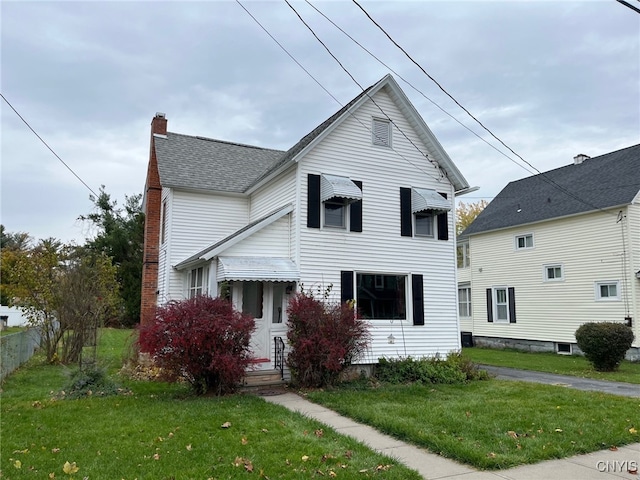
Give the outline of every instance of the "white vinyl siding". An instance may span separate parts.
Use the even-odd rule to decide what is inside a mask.
[[[474,336],[527,339],[565,343],[575,343],[574,333],[582,323],[594,321],[623,322],[626,314],[624,301],[598,301],[595,297],[595,282],[619,279],[623,270],[622,253],[626,247],[627,259],[633,254],[635,263],[640,261],[638,226],[635,238],[630,234],[623,245],[620,225],[615,223],[618,210],[607,212],[596,212],[538,223],[528,229],[535,239],[535,248],[525,252],[514,250],[514,238],[522,233],[521,227],[471,236],[470,243],[473,254],[473,265],[470,271],[471,275]],[[517,309],[517,324],[488,323],[487,316],[486,289],[499,285],[515,286]],[[563,282],[541,281],[541,266],[562,265]],[[625,268],[629,275],[627,284],[634,288],[636,297],[639,281],[631,276],[640,269],[640,264],[636,263]],[[640,315],[637,301],[629,294],[629,308],[635,324]],[[635,222],[637,213],[630,208],[628,216]],[[619,295],[624,299],[624,284],[621,280]],[[563,263],[553,263],[561,258]]]
[[[363,181],[363,197],[362,232],[353,233],[347,229],[323,228],[319,229],[305,228],[306,223],[303,219],[300,231],[300,257],[301,281],[305,287],[322,290],[333,284],[332,300],[340,300],[340,271],[370,272],[382,274],[423,274],[424,325],[414,327],[409,320],[404,327],[404,340],[398,321],[376,321],[372,327],[373,337],[371,347],[362,363],[375,362],[381,356],[445,354],[459,348],[459,343],[454,241],[424,242],[424,238],[400,237],[400,209],[399,188],[415,184],[444,193],[453,199],[453,189],[447,182],[438,180],[441,176],[435,165],[430,162],[401,135],[395,135],[392,148],[384,149],[371,145],[370,121],[379,109],[369,101],[356,114],[357,118],[350,116],[301,160],[299,167],[301,211],[306,217],[307,175],[327,172]],[[421,150],[436,159],[435,150],[429,145],[424,145],[386,93],[382,91],[376,94],[375,100]],[[449,212],[449,238],[454,238],[453,231],[454,212]],[[387,343],[390,333],[396,338],[394,345]]]

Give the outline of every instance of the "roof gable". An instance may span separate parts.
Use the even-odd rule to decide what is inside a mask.
[[[391,75],[387,75],[379,81],[365,90],[306,135],[286,152],[246,145],[168,132],[167,135],[154,135],[154,143],[161,183],[163,187],[241,194],[249,194],[301,159],[305,154],[382,88],[386,88],[390,96],[407,118],[429,150],[430,157],[443,171],[453,185],[456,191],[467,189],[469,185],[459,171]]]
[[[466,236],[489,231],[532,223],[630,204],[640,191],[640,144],[585,160],[580,164],[572,164],[520,180],[509,183],[460,236]]]

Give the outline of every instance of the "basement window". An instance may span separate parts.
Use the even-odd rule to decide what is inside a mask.
[[[572,353],[572,347],[570,343],[557,343],[556,346],[556,352],[557,354],[566,355],[571,355]]]

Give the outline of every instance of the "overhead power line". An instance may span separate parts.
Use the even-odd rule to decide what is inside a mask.
[[[345,106],[307,70],[271,33],[268,30],[239,0],[235,0],[254,21],[296,64],[341,107]],[[440,182],[441,179],[424,170],[419,166],[412,162],[391,146],[392,151],[401,158],[425,174]],[[368,127],[356,116],[349,112],[348,112],[361,126],[373,134],[372,129]],[[425,155],[426,159],[430,161],[430,159]]]
[[[615,0],[619,3],[635,11],[640,14],[640,9],[632,5],[626,1],[624,0]]]
[[[415,65],[450,98],[479,125],[501,144],[539,174],[542,179],[566,195],[594,209],[610,215],[616,215],[607,211],[580,197],[554,181],[548,177],[536,167],[522,157],[498,137],[473,115],[438,82],[401,46],[397,43],[385,29],[377,22],[372,17],[356,0],[352,0],[356,5],[377,28]],[[526,170],[523,166],[506,156],[513,162]]]
[[[79,181],[98,199],[98,194],[89,187],[87,183],[66,163],[62,159],[42,138],[31,126],[14,107],[7,99],[1,92],[0,95],[7,104],[22,121],[33,133],[47,148]]]

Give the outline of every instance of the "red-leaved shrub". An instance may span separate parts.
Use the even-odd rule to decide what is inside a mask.
[[[287,358],[287,363],[297,384],[306,387],[317,387],[334,383],[338,378],[341,372],[364,352],[369,340],[368,324],[357,317],[357,314],[349,303],[335,304],[324,303],[305,293],[299,293],[290,300],[287,310],[289,326],[287,335],[291,348]]]
[[[198,296],[187,300],[171,302],[157,309],[154,321],[141,327],[138,340],[141,352],[150,354],[158,366],[187,379],[197,393],[213,392],[220,395],[235,390],[243,377],[252,358],[250,348],[251,335],[255,328],[255,320],[250,316],[236,311],[228,300],[206,296]]]

